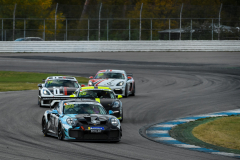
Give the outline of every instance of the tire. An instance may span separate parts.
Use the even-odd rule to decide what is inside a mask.
[[[132,94],[130,95],[135,96],[135,85],[134,83]]]
[[[125,91],[125,96],[123,97],[127,98],[128,96],[128,88],[126,84]]]
[[[122,113],[121,117],[122,119],[120,121],[122,124],[123,120],[123,110]]]
[[[42,123],[42,131],[44,136],[47,137],[48,136],[47,133],[47,124],[45,118],[43,116]]]
[[[64,132],[61,126],[61,123],[58,127],[58,139],[60,140],[64,140],[65,136]]]
[[[43,107],[41,104],[41,99],[40,102],[38,98],[38,103],[39,107]]]

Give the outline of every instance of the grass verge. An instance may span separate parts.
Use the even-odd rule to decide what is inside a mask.
[[[230,117],[225,117],[203,124],[200,125],[195,128],[194,128],[192,132],[195,137],[203,141],[204,142],[215,145],[227,148],[240,150],[240,117],[232,116]]]
[[[42,73],[23,72],[7,71],[0,71],[0,92],[9,91],[31,90],[36,90],[38,89],[37,85],[40,83],[42,83],[42,79],[45,79],[50,76],[63,76],[60,74]],[[76,77],[79,83],[84,83],[85,85],[88,81],[88,78],[82,77]]]
[[[175,127],[171,130],[170,131],[170,136],[184,143],[199,146],[205,148],[212,149],[224,152],[234,153],[236,154],[240,154],[240,150],[236,149],[233,149],[215,145],[208,143],[205,142],[195,137],[192,132],[194,128],[198,127],[197,126],[211,122],[213,122],[216,120],[224,118],[222,117],[217,117],[213,118],[210,118],[200,119],[196,121],[191,122],[182,124]],[[229,116],[232,117],[240,117],[238,116]],[[208,129],[209,128],[205,129],[208,130]]]

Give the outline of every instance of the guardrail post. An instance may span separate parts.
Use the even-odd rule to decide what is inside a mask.
[[[15,15],[17,4],[15,4],[13,15],[13,42],[15,39]]]
[[[108,36],[109,24],[109,20],[107,18],[107,42],[108,40]]]
[[[45,25],[46,27],[45,22],[45,18],[43,21],[43,32],[44,38],[43,36],[45,42],[46,39],[46,29]]]
[[[192,18],[191,21],[191,27],[190,36],[190,40],[192,40],[192,31],[193,33],[192,28]]]
[[[131,39],[131,19],[129,19],[129,42]]]
[[[2,20],[2,42],[3,40],[3,18]]]
[[[56,40],[56,36],[57,22],[57,14],[58,4],[57,2],[55,13],[55,42]]]
[[[26,36],[26,19],[24,19],[24,39]]]
[[[67,38],[68,26],[68,20],[66,18],[66,30],[65,39],[67,42]]]
[[[220,26],[221,12],[222,8],[222,4],[221,4],[219,12],[219,23],[218,36],[218,40],[220,40],[220,31],[221,33],[220,28],[222,26]]]
[[[171,27],[170,23],[171,25],[171,19],[169,19],[169,40],[171,40],[171,32],[170,31]]]
[[[89,40],[89,35],[90,37],[89,33],[90,25],[90,20],[88,18],[88,42]]]
[[[213,18],[212,21],[212,41],[213,39],[213,34],[214,26],[213,28],[214,23],[213,25]]]
[[[101,30],[100,24],[101,14],[102,4],[101,2],[99,13],[99,32],[98,39],[100,42],[100,28]]]
[[[184,6],[183,2],[182,5],[180,13],[180,41],[181,39],[181,26],[182,16],[183,4]]]
[[[140,13],[140,22],[139,35],[139,40],[141,40],[141,22],[142,12],[143,4],[142,2]]]
[[[151,41],[152,39],[152,27],[153,29],[152,22],[152,18],[151,21]]]

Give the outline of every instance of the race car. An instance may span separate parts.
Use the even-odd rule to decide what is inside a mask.
[[[120,95],[115,95],[115,93],[108,87],[95,87],[91,86],[89,87],[82,87],[80,91],[74,93],[71,97],[88,98],[95,98],[95,100],[102,104],[102,105],[107,111],[111,110],[115,113],[113,115],[119,119],[121,123],[123,120],[123,110],[122,103],[119,99],[123,97]]]
[[[39,89],[38,98],[38,104],[40,107],[47,106],[53,106],[61,100],[67,99],[70,95],[71,95],[77,90],[81,88],[81,87],[75,77],[74,77],[55,76],[51,77],[47,77],[44,81],[43,79],[44,84],[38,84]]]
[[[93,100],[89,99],[85,99],[79,98],[81,99],[76,99],[64,100],[57,104],[54,109],[45,111],[45,112],[42,118],[42,131],[45,136],[52,136],[56,137],[60,140],[86,141],[107,141],[120,142],[122,135],[122,131],[120,121],[116,117],[111,115],[114,111],[109,110],[108,114],[102,105],[93,99]]]
[[[125,74],[127,73],[123,70],[112,70],[108,69],[106,70],[102,70],[98,71],[95,77],[89,77],[90,79],[88,83],[88,86],[101,86],[108,87],[112,89],[116,95],[121,95],[127,97],[130,95],[135,96],[135,82],[133,78],[133,74]]]

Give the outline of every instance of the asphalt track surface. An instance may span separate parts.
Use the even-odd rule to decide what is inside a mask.
[[[40,108],[37,104],[37,91],[28,91],[8,92],[0,93],[0,159],[73,159],[115,159],[146,159],[157,160],[161,159],[166,160],[197,160],[232,159],[232,158],[183,149],[154,142],[144,138],[139,133],[139,129],[147,125],[161,122],[187,116],[230,110],[240,108],[240,52],[148,52],[150,53],[142,52],[138,53],[131,52],[117,53],[52,53],[0,54],[0,70],[37,72],[60,73],[67,75],[85,76],[87,77],[95,74],[99,69],[122,69],[134,74],[134,78],[136,82],[136,96],[122,99],[124,110],[124,122],[122,123],[123,133],[122,141],[118,143],[73,142],[60,141],[56,138],[48,137],[43,137],[41,130],[41,119],[44,112],[47,108]]]

